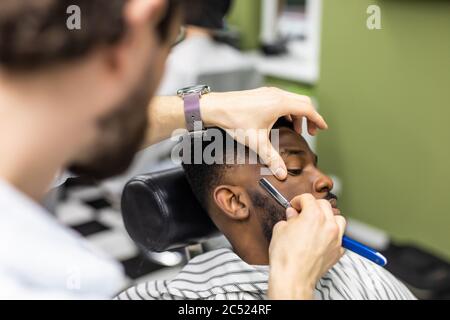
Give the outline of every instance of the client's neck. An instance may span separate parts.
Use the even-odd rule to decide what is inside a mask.
[[[249,218],[245,221],[226,218],[226,214],[220,211],[220,209],[215,210],[210,212],[209,216],[211,217],[214,223],[231,244],[235,253],[246,263],[252,265],[269,265],[269,245],[270,243],[265,236],[256,214],[250,213]]]
[[[268,248],[264,249],[258,248],[254,248],[248,247],[243,250],[234,246],[233,247],[233,248],[236,254],[244,261],[248,264],[253,265],[269,265],[269,263]]]
[[[269,265],[269,244],[264,237],[255,236],[252,232],[246,231],[248,232],[235,233],[233,237],[227,237],[232,245],[235,252],[242,260],[251,265]]]

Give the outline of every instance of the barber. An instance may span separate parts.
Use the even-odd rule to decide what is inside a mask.
[[[192,128],[194,120],[201,120],[204,126],[218,126],[225,129],[269,129],[281,115],[294,120],[296,131],[301,132],[301,119],[308,118],[308,130],[312,134],[328,126],[314,109],[309,98],[271,88],[225,93],[207,93],[205,88],[196,89],[197,99],[184,90],[188,97],[162,97],[151,99],[161,78],[167,56],[178,35],[183,1],[147,0],[63,0],[46,2],[31,0],[24,3],[13,0],[2,0],[0,6],[0,298],[58,299],[110,298],[123,286],[121,269],[117,264],[93,249],[79,236],[61,226],[39,204],[58,172],[68,168],[74,173],[100,179],[119,174],[127,168],[139,146],[152,144],[169,137],[176,128]],[[292,208],[287,211],[288,220],[276,225],[270,249],[271,274],[269,284],[269,298],[311,299],[316,281],[342,256],[341,239],[345,225],[343,218],[334,217],[329,202],[315,200],[311,195],[303,195],[292,200]],[[259,155],[278,179],[285,180],[287,173],[285,164],[269,142],[269,137],[255,134],[239,141],[251,147],[257,145]],[[61,16],[72,4],[81,9],[81,28],[73,30],[61,22]]]

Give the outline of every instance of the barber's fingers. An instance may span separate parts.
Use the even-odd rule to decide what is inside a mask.
[[[274,174],[277,179],[282,180],[286,179],[287,175],[287,171],[286,166],[282,158],[279,154],[277,150],[275,149],[270,141],[268,136],[261,136],[260,134],[258,143],[259,151],[258,149],[259,156],[262,161],[270,170]]]
[[[295,94],[286,92],[286,98],[283,105],[284,109],[282,112],[284,112],[293,116],[302,117],[306,117],[310,121],[316,125],[320,129],[327,129],[328,127],[325,121],[322,116],[318,113],[314,107],[310,98],[305,96]]]
[[[339,228],[339,238],[341,242],[344,235],[346,227],[346,221],[344,217],[340,215],[336,215],[338,216],[334,216],[335,221]]]
[[[308,132],[309,134],[313,136],[317,134],[318,129],[317,125],[313,122],[308,120],[307,122]]]
[[[300,195],[293,198],[290,203],[292,207],[302,214],[305,215],[309,215],[313,214],[320,213],[321,210],[317,202],[317,201],[312,194],[308,194],[306,193],[301,195]]]
[[[317,202],[321,209],[326,219],[333,219],[334,215],[331,204],[330,203],[328,200],[320,199],[321,200],[317,200]]]
[[[299,134],[302,134],[303,118],[298,116],[292,115],[291,117],[292,119],[294,131]]]
[[[309,122],[313,124],[318,128],[323,130],[328,129],[328,125],[327,124],[321,115],[316,111],[312,105],[309,105],[304,103],[296,106],[293,106],[289,109],[290,113],[294,116],[301,117],[303,116],[307,118]]]
[[[321,208],[323,213],[324,213],[325,217],[328,221],[336,224],[338,228],[339,233],[338,238],[340,243],[342,242],[342,238],[344,234],[346,226],[346,221],[344,217],[340,215],[334,215],[332,208],[332,207],[329,201],[321,199],[322,200],[318,200],[318,203]]]
[[[289,220],[298,216],[299,214],[297,210],[291,207],[289,208],[287,208],[286,212],[286,216],[287,220]]]
[[[296,133],[301,134],[303,133],[303,117],[291,116],[292,121],[294,130]],[[309,134],[313,136],[315,136],[317,133],[318,129],[317,125],[313,122],[309,120],[307,120],[307,129]]]
[[[300,117],[292,115],[287,115],[289,116],[285,116],[285,117],[288,121],[292,123],[294,131],[299,134],[303,134],[302,133],[303,117]]]
[[[259,130],[256,132],[253,131],[248,133],[244,136],[232,136],[239,142],[248,146],[249,148],[258,153],[258,155],[261,160],[269,169],[272,173],[277,179],[282,180],[286,179],[287,175],[287,171],[286,166],[282,158],[272,144],[269,137],[269,134],[263,130]],[[269,126],[272,127],[273,123]]]

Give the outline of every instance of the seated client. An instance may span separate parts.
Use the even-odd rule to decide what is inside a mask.
[[[268,249],[274,225],[285,217],[285,210],[272,199],[258,184],[263,166],[259,164],[250,164],[247,160],[245,164],[207,164],[203,162],[196,164],[183,163],[183,167],[194,193],[217,227],[226,237],[233,248],[224,248],[208,252],[191,259],[174,279],[166,281],[153,281],[140,284],[121,293],[116,299],[265,299],[268,287],[269,263]],[[385,269],[351,252],[347,251],[337,264],[326,273],[316,284],[315,298],[328,300],[335,299],[416,299],[409,290],[398,280]],[[272,177],[267,178],[289,199],[304,193],[310,193],[318,199],[328,199],[332,205],[335,214],[340,214],[337,204],[337,198],[331,191],[333,187],[333,181],[318,169],[318,158],[311,150],[303,137],[294,131],[290,122],[281,119],[275,124],[274,129],[279,129],[279,150],[288,170],[288,178],[284,181],[279,181]],[[223,162],[231,156],[233,160],[238,160],[238,145],[214,156],[223,157]],[[245,149],[244,156],[248,160],[253,151]],[[201,142],[204,151],[210,142]]]

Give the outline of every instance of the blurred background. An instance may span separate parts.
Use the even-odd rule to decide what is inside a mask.
[[[334,177],[342,211],[350,220],[348,234],[381,250],[389,259],[388,269],[407,284],[419,298],[450,298],[450,198],[448,187],[450,180],[450,26],[450,1],[440,0],[235,0],[227,10],[225,24],[219,28],[212,26],[215,35],[208,40],[195,38],[202,32],[195,32],[174,50],[168,64],[166,77],[159,94],[172,94],[184,84],[209,83],[215,91],[248,89],[268,85],[311,96],[320,112],[328,122],[330,129],[309,140],[319,154],[321,169]],[[138,157],[134,166],[126,175],[98,186],[78,179],[70,179],[52,195],[63,201],[52,202],[59,217],[123,263],[131,282],[138,280],[167,277],[176,272],[185,259],[182,252],[153,253],[141,252],[135,247],[124,231],[120,216],[120,196],[124,183],[136,174],[167,168],[173,165],[168,159],[172,142],[167,141],[153,147],[151,156],[145,151]],[[371,4],[380,8],[381,29],[368,29],[367,21],[371,14],[366,12]],[[85,214],[79,215],[80,206]]]

